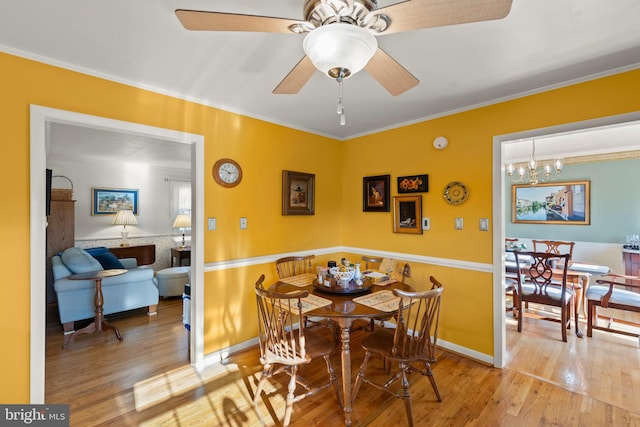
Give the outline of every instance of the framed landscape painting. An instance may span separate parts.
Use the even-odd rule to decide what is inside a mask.
[[[134,215],[138,215],[138,189],[132,189],[98,188],[93,187],[92,190],[92,215],[115,215],[118,210],[132,210]]]
[[[540,183],[535,186],[527,185],[512,185],[512,223],[551,224],[578,225],[590,225],[590,181],[573,181],[569,182]]]

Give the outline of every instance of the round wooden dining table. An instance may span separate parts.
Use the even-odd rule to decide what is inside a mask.
[[[304,286],[298,286],[279,281],[270,286],[269,290],[284,293],[293,291],[306,290],[311,294],[331,301],[331,304],[316,308],[305,314],[310,317],[332,319],[340,326],[342,381],[342,407],[346,425],[351,425],[352,399],[351,363],[350,352],[350,332],[355,319],[379,319],[388,318],[397,312],[397,308],[393,311],[384,311],[353,301],[354,298],[378,292],[399,289],[407,291],[414,291],[413,287],[398,281],[389,284],[378,286],[366,281],[362,290],[357,289],[352,281],[348,293],[340,293],[333,281],[331,289],[318,285],[317,280],[314,279],[312,284]]]

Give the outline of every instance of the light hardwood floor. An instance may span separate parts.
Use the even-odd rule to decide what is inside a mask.
[[[118,342],[112,332],[102,332],[78,337],[69,350],[62,350],[62,331],[53,314],[48,315],[46,369],[46,403],[70,403],[71,425],[81,427],[102,425],[125,426],[280,426],[284,408],[285,380],[282,376],[276,384],[279,390],[267,389],[256,410],[251,403],[261,369],[258,349],[254,348],[233,355],[223,363],[198,372],[187,363],[187,336],[181,322],[181,299],[169,299],[160,302],[157,316],[147,317],[142,310],[108,319],[120,328],[125,341]],[[526,318],[523,333],[517,333],[515,321],[508,319],[507,331],[508,349],[506,369],[496,369],[445,351],[438,351],[438,360],[433,369],[444,400],[438,404],[427,378],[415,376],[411,385],[416,426],[640,426],[640,351],[637,339],[595,331],[593,338],[578,339],[571,330],[567,344],[561,341],[558,323]],[[386,427],[406,424],[403,402],[364,384],[354,404],[353,425]],[[295,404],[292,420],[293,426],[339,426],[344,422],[331,388]],[[353,332],[352,353],[354,376],[363,357],[360,342],[367,332]],[[324,379],[324,364],[320,361],[304,368],[303,373],[311,381]],[[339,353],[332,358],[336,372],[340,374]]]

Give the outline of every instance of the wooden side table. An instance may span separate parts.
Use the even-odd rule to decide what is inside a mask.
[[[101,331],[107,329],[113,330],[118,340],[122,342],[122,337],[117,327],[108,323],[104,318],[103,311],[103,304],[104,302],[102,290],[102,279],[106,277],[111,277],[127,273],[127,269],[112,269],[110,270],[105,270],[74,274],[67,278],[71,280],[94,280],[96,288],[95,295],[95,319],[91,324],[66,336],[63,345],[63,349],[67,349],[77,335],[86,334],[91,334],[97,331]]]
[[[191,254],[191,247],[172,247],[171,250],[171,267],[175,266],[174,265],[174,259],[177,259],[177,266],[182,266],[182,260],[185,259],[190,260]]]

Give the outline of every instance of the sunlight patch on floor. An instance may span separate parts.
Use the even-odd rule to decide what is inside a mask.
[[[136,383],[133,387],[133,391],[135,403],[135,407],[137,411],[143,411],[177,396],[204,386],[208,383],[231,373],[238,372],[237,365],[220,365],[200,372],[194,367],[190,365],[185,366],[166,372]]]

